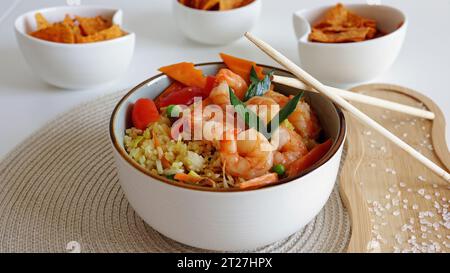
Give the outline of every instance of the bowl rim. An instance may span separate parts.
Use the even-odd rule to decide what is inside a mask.
[[[409,22],[407,14],[401,10],[399,8],[383,4],[379,5],[375,5],[361,4],[355,3],[353,4],[345,4],[344,6],[349,8],[356,7],[363,7],[363,6],[387,8],[395,11],[399,13],[403,17],[403,21],[399,27],[393,31],[383,36],[368,40],[358,42],[340,43],[329,43],[313,42],[309,41],[308,37],[312,30],[312,25],[308,22],[310,25],[310,31],[297,39],[297,42],[304,45],[307,45],[323,47],[345,47],[360,46],[372,43],[380,42],[392,36],[396,35],[401,31],[406,30],[409,24]],[[302,13],[316,11],[321,9],[325,9],[333,7],[333,5],[324,5],[306,9],[301,9],[294,12],[294,16],[298,13]],[[306,37],[306,41],[304,41],[305,35]]]
[[[102,10],[106,10],[115,12],[115,14],[122,11],[121,9],[115,8],[92,5],[84,5],[80,6],[56,6],[44,8],[28,11],[20,15],[15,19],[14,24],[14,29],[16,33],[29,40],[35,42],[39,43],[43,45],[58,47],[69,48],[89,48],[102,46],[128,40],[129,39],[135,39],[135,33],[130,31],[126,30],[121,26],[119,27],[124,31],[128,33],[121,37],[116,38],[108,40],[90,43],[80,43],[74,44],[62,43],[50,41],[39,39],[30,35],[24,31],[19,30],[18,25],[27,15],[31,14],[35,14],[39,12],[44,12],[62,9],[83,9]]]
[[[191,12],[196,12],[200,14],[229,14],[235,12],[242,11],[243,9],[250,8],[255,5],[256,5],[262,1],[260,0],[255,0],[247,5],[232,9],[228,10],[221,10],[223,11],[217,10],[203,10],[197,9],[187,6],[186,6],[179,2],[179,0],[173,0],[177,3],[176,4],[174,4],[182,7]]]
[[[166,76],[165,74],[159,73],[134,87],[117,102],[111,115],[109,125],[109,134],[110,140],[116,152],[118,152],[121,158],[127,162],[132,167],[143,174],[168,185],[174,187],[203,192],[224,193],[238,193],[260,191],[285,186],[309,174],[322,166],[335,156],[344,143],[346,134],[346,122],[345,117],[341,109],[334,103],[332,103],[337,112],[339,120],[339,130],[337,138],[328,152],[317,162],[314,165],[292,178],[286,178],[282,179],[277,183],[271,186],[254,189],[215,189],[174,181],[159,175],[155,175],[134,161],[126,152],[122,144],[119,144],[115,134],[115,126],[117,117],[117,113],[127,99],[138,90],[154,81]],[[289,74],[293,74],[283,69],[267,65],[256,64],[264,68]],[[195,64],[195,67],[199,67],[213,65],[224,65],[224,62],[208,62]],[[161,93],[156,96],[160,96],[162,92]]]

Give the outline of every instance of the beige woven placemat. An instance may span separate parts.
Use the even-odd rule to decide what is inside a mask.
[[[193,252],[202,251],[175,242],[163,236],[144,223],[128,203],[120,187],[108,138],[108,124],[110,115],[115,104],[125,92],[119,92],[80,106],[54,120],[17,147],[0,162],[0,252],[66,252],[70,251],[93,252]],[[325,207],[316,218],[303,229],[291,237],[255,251],[261,252],[341,252],[345,250],[350,237],[350,221],[341,201],[338,190],[335,189]]]

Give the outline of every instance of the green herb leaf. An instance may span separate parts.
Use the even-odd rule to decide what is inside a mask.
[[[255,83],[260,81],[260,80],[254,67],[255,66],[252,66],[250,74],[250,79],[251,83]]]
[[[241,101],[236,96],[231,88],[229,88],[230,101],[233,106],[234,106],[235,110],[244,120],[246,124],[250,127],[255,129],[260,132],[264,134],[263,132],[267,131],[267,129],[262,121],[257,114],[252,111],[246,107],[246,105]]]
[[[245,104],[241,101],[236,96],[231,88],[229,88],[230,102],[234,107],[236,111],[244,120],[246,124],[250,127],[255,129],[262,134],[269,140],[271,139],[273,133],[279,128],[280,124],[286,120],[295,110],[300,100],[303,96],[305,92],[302,92],[297,95],[285,105],[271,121],[270,121],[266,127],[257,114],[247,108]]]
[[[281,123],[285,121],[295,110],[300,100],[303,96],[305,92],[302,92],[297,95],[284,106],[272,120],[268,123],[267,128],[268,129],[270,134],[277,130]],[[277,121],[277,123],[273,122]]]
[[[253,66],[252,65],[250,76],[251,83],[244,97],[244,101],[248,101],[251,98],[257,96],[261,96],[265,94],[270,88],[271,82],[271,78],[274,72],[272,71],[265,75],[264,79],[260,80],[257,75],[257,73]]]

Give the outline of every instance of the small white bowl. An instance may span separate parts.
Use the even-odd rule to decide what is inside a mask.
[[[372,80],[388,69],[395,61],[401,49],[407,31],[408,21],[405,14],[396,8],[380,5],[356,4],[350,4],[345,7],[361,16],[377,20],[378,29],[388,34],[387,35],[371,40],[360,42],[339,44],[335,43],[330,44],[324,43],[311,42],[307,39],[311,31],[311,26],[321,19],[324,14],[330,7],[329,6],[306,10],[301,10],[295,13],[293,19],[295,32],[298,40],[298,44],[301,66],[307,71],[325,83],[336,86],[343,86]]]
[[[251,250],[285,238],[299,230],[311,221],[320,211],[327,201],[334,187],[340,164],[346,131],[344,114],[330,101],[320,94],[308,93],[307,98],[316,111],[325,133],[334,140],[331,150],[316,164],[294,179],[275,186],[254,190],[226,192],[222,191],[215,191],[197,186],[190,186],[153,175],[129,157],[123,145],[125,130],[131,127],[130,114],[133,104],[140,98],[155,98],[171,84],[171,79],[161,74],[147,80],[131,90],[115,107],[110,122],[110,137],[121,187],[131,205],[144,221],[167,237],[188,245],[205,249],[225,251]],[[211,63],[198,65],[207,75],[215,74],[219,69],[224,67],[223,63]],[[277,75],[290,76],[288,72],[268,66],[263,66],[266,72],[274,70]],[[276,90],[291,94],[296,91],[278,85]]]
[[[201,43],[211,45],[221,45],[228,44],[243,37],[245,33],[253,28],[259,17],[262,5],[261,0],[257,0],[245,6],[235,9],[224,11],[206,11],[188,7],[182,4],[177,0],[173,0],[173,11],[176,22],[179,28],[188,38]]]
[[[62,21],[66,14],[87,17],[94,17],[99,15],[110,20],[115,24],[122,25],[122,11],[116,9],[85,6],[78,7],[55,7],[32,11],[20,16],[15,22],[15,30],[18,43],[24,57],[34,72],[49,84],[68,89],[84,89],[98,86],[113,82],[126,72],[133,56],[135,41],[135,34],[128,32],[126,36],[111,40],[86,44],[67,44],[51,42],[35,38],[28,34],[36,29],[35,13],[40,12],[51,22]]]

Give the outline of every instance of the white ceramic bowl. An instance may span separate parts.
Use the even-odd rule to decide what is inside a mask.
[[[152,175],[129,157],[124,149],[123,142],[125,130],[131,127],[130,111],[135,101],[141,97],[154,98],[170,85],[170,79],[163,75],[158,75],[142,83],[133,89],[117,104],[110,121],[110,136],[121,186],[128,200],[137,213],[151,226],[164,235],[182,243],[199,248],[223,251],[249,250],[266,245],[289,236],[302,228],[318,214],[328,199],[334,186],[340,163],[346,130],[344,117],[341,111],[325,97],[317,94],[308,94],[310,103],[314,106],[326,134],[334,140],[332,148],[320,161],[293,180],[274,186],[256,190],[225,192],[215,192],[201,187],[189,186]],[[218,63],[197,65],[207,74],[215,74],[224,64]],[[275,68],[264,66],[266,71],[274,69],[278,75],[291,75],[286,72]],[[293,90],[278,88],[277,89],[292,94]]]
[[[294,27],[298,41],[301,66],[307,71],[322,81],[330,85],[343,86],[368,81],[378,76],[389,68],[395,61],[400,51],[407,31],[408,21],[404,13],[397,9],[392,7],[380,5],[354,4],[350,4],[345,7],[364,17],[375,19],[380,30],[388,34],[382,37],[371,40],[361,42],[340,44],[336,43],[330,44],[311,42],[307,39],[311,31],[311,26],[321,19],[329,6],[306,10],[300,10],[294,14]]]
[[[28,33],[36,29],[35,14],[40,11],[50,22],[62,21],[66,14],[88,17],[92,17],[100,15],[111,20],[115,24],[122,25],[122,10],[85,6],[78,7],[56,7],[32,11],[20,16],[15,23],[15,30],[18,43],[24,57],[34,72],[49,84],[68,89],[84,89],[94,87],[113,82],[126,72],[133,56],[135,41],[135,33],[130,33],[117,39],[87,44],[67,44],[51,42],[31,37]]]
[[[191,8],[183,5],[177,0],[173,0],[173,8],[174,18],[179,28],[188,38],[201,43],[211,45],[222,45],[230,43],[243,37],[246,32],[252,29],[259,17],[261,10],[261,0],[256,0],[250,4],[236,9],[224,11],[205,11]]]

